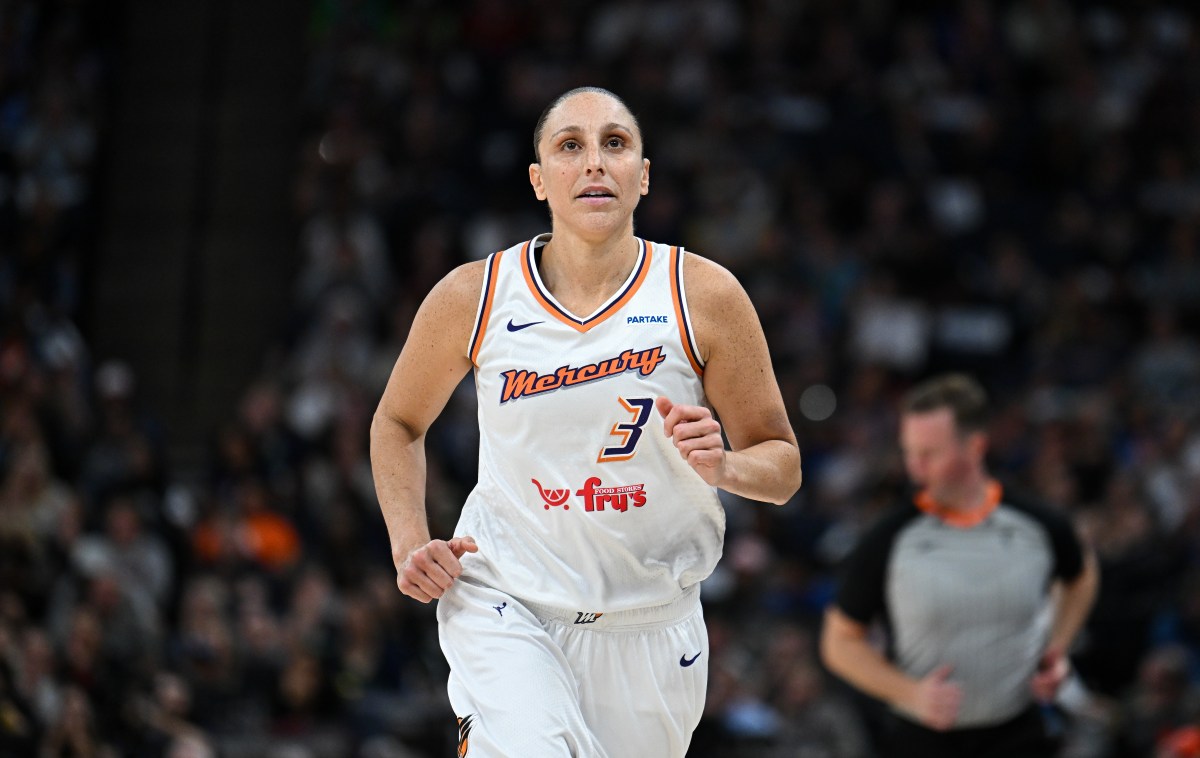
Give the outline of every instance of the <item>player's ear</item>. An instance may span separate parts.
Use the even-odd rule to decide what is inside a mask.
[[[529,166],[529,178],[531,185],[538,200],[544,201],[547,200],[544,186],[541,167],[539,163],[531,163]]]
[[[643,159],[642,176],[640,186],[640,194],[644,196],[648,194],[650,170],[650,163],[649,159]]]

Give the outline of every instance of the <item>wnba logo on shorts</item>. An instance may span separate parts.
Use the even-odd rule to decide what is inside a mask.
[[[457,754],[458,758],[466,758],[469,747],[469,736],[473,726],[475,718],[474,713],[465,717],[457,719],[458,727],[458,737]]]

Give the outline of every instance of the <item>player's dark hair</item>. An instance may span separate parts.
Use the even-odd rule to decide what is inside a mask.
[[[539,145],[543,134],[545,123],[551,112],[567,99],[577,94],[590,93],[603,95],[612,98],[629,112],[633,120],[633,126],[640,140],[642,135],[639,122],[623,99],[607,89],[594,86],[582,86],[570,90],[560,95],[545,108],[536,122],[533,134],[533,143],[535,162],[540,163],[540,154]]]
[[[925,380],[912,387],[903,397],[901,405],[903,413],[923,413],[947,408],[952,412],[958,432],[965,434],[972,432],[985,431],[989,422],[988,401],[986,391],[974,378],[962,373],[950,373]]]

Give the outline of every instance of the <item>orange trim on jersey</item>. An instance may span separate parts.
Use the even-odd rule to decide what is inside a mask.
[[[604,321],[626,304],[638,290],[648,274],[652,258],[652,247],[641,239],[642,254],[639,258],[640,269],[635,278],[626,288],[622,295],[594,316],[582,321],[569,315],[542,292],[532,270],[532,257],[534,253],[528,242],[522,252],[521,263],[522,271],[528,287],[537,302],[551,315],[561,322],[584,334]]]
[[[495,294],[500,262],[503,251],[499,251],[492,255],[488,263],[488,270],[479,318],[475,328],[470,350],[469,357],[472,364],[478,367],[477,359],[486,331]]]
[[[672,246],[670,254],[670,283],[671,295],[678,326],[680,338],[684,352],[695,373],[702,377],[704,372],[703,365],[693,345],[691,332],[687,322],[682,283],[682,252],[678,246]]]
[[[976,526],[984,521],[998,507],[1004,490],[998,481],[989,480],[986,487],[986,494],[984,503],[968,511],[963,511],[945,506],[936,502],[927,490],[920,491],[914,498],[915,505],[922,511],[938,518],[949,526],[966,529]]]

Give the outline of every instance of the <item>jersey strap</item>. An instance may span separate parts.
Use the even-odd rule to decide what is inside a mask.
[[[487,259],[485,273],[484,284],[480,299],[479,310],[469,346],[468,354],[472,364],[478,367],[478,354],[483,341],[490,316],[496,287],[500,261],[503,251],[499,251],[490,255]]]
[[[670,275],[671,293],[682,346],[685,354],[697,376],[703,376],[704,366],[695,339],[686,302],[686,296],[683,273],[684,249],[673,245],[670,249]]]

